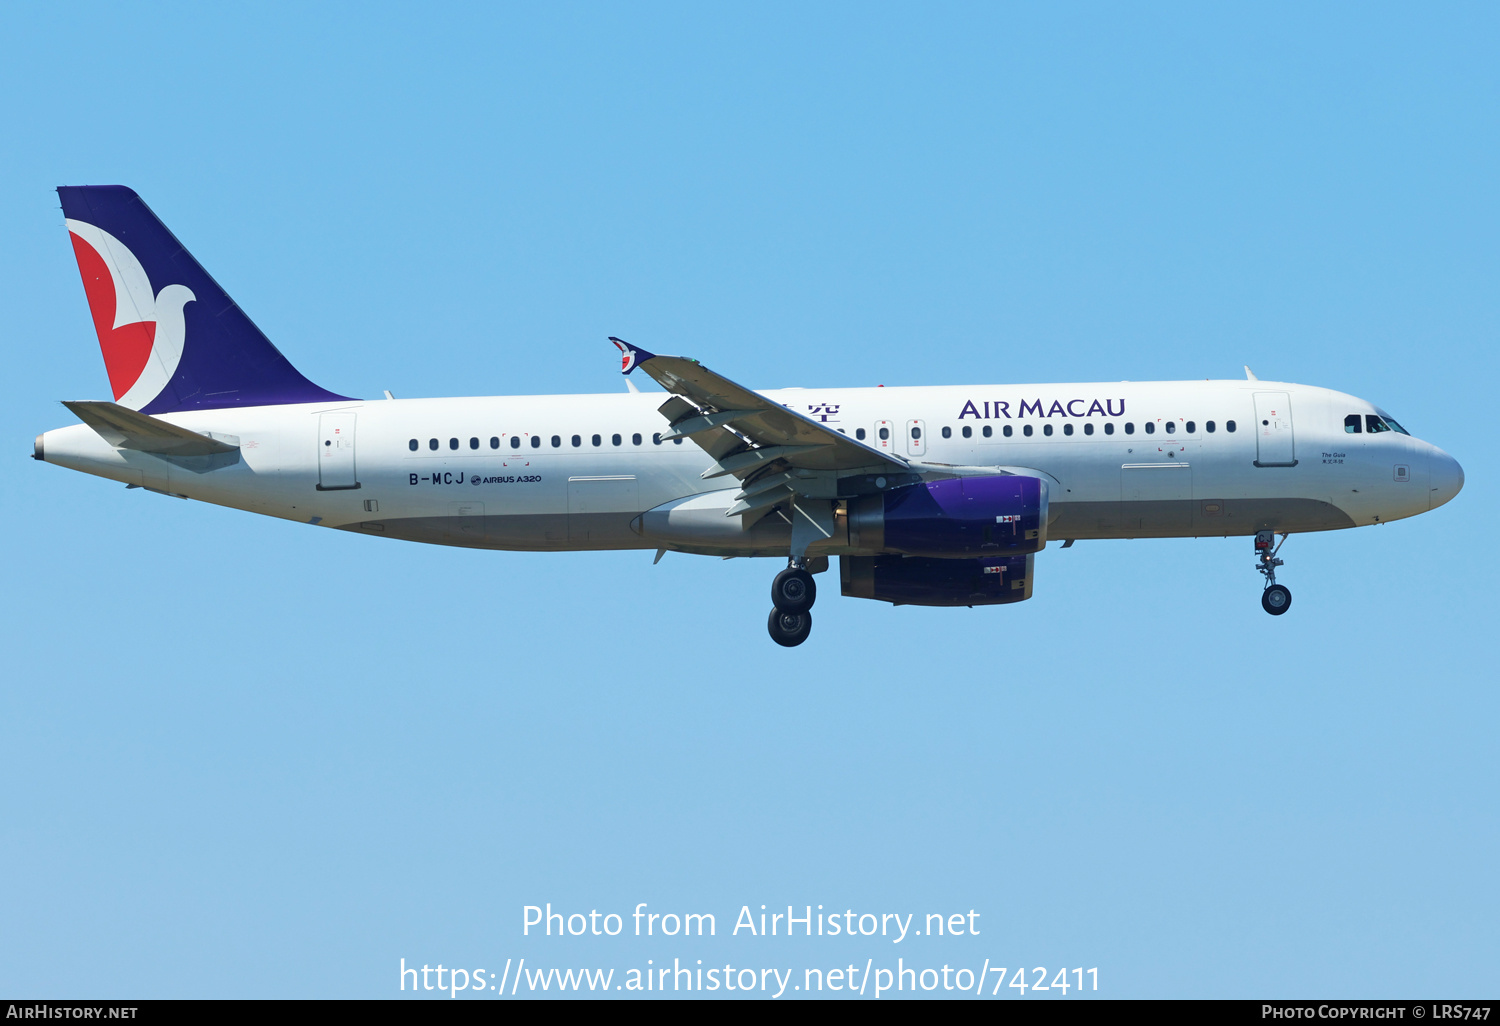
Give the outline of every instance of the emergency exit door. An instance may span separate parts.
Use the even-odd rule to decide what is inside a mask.
[[[1284,392],[1256,392],[1254,396],[1256,415],[1257,457],[1254,465],[1258,467],[1291,467],[1296,465],[1293,425],[1289,394]]]
[[[925,455],[925,422],[921,420],[908,420],[907,425],[907,449],[908,455],[919,457]]]
[[[355,427],[356,415],[352,413],[331,413],[319,415],[319,477],[318,490],[356,489],[360,487],[357,478],[355,450]]]

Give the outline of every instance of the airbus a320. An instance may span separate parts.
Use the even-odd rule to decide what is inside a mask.
[[[838,557],[841,594],[902,605],[1000,606],[1032,598],[1037,555],[1051,541],[1160,537],[1252,537],[1264,611],[1283,615],[1291,605],[1276,537],[1380,524],[1433,510],[1457,496],[1465,480],[1458,462],[1368,401],[1330,389],[1254,378],[1228,380],[752,390],[686,357],[658,355],[614,337],[624,373],[643,372],[666,392],[580,395],[365,400],[332,393],[300,375],[130,188],[101,186],[58,189],[114,399],[64,403],[81,422],[36,437],[35,459],[157,492],[375,537],[486,549],[546,551],[636,549],[785,560],[771,587],[770,637],[781,646],[797,646],[809,637],[818,576]]]

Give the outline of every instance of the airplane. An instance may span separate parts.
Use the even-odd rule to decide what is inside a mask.
[[[1051,541],[1160,537],[1253,536],[1265,612],[1282,615],[1292,594],[1275,576],[1288,535],[1381,524],[1427,512],[1455,498],[1465,481],[1458,462],[1368,401],[1330,389],[1247,377],[1226,380],[752,390],[686,357],[658,355],[614,337],[628,391],[613,394],[402,399],[363,400],[327,391],[298,372],[132,190],[119,185],[57,189],[115,400],[63,403],[82,422],[37,436],[33,458],[158,493],[375,537],[485,549],[548,551],[635,549],[786,560],[773,581],[768,633],[782,647],[799,646],[809,635],[819,575],[838,557],[841,594],[899,605],[982,606],[1021,602],[1033,596],[1036,555]],[[669,395],[640,392],[628,376],[640,369]]]

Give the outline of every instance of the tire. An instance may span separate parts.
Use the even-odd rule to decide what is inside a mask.
[[[805,641],[810,633],[812,621],[810,610],[797,613],[790,613],[773,609],[768,619],[768,630],[772,639],[779,645],[786,647],[796,647]]]
[[[816,599],[816,586],[812,575],[803,569],[788,568],[777,575],[773,581],[772,590],[773,606],[778,610],[789,613],[800,613],[811,609]]]
[[[1283,614],[1289,609],[1292,599],[1290,591],[1282,585],[1272,585],[1264,590],[1262,598],[1263,609],[1269,614],[1278,616]]]

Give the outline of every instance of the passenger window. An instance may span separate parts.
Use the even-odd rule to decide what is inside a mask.
[[[1365,420],[1367,433],[1378,433],[1391,430],[1377,415],[1366,415]]]
[[[661,445],[661,435],[658,431],[657,433],[653,433],[652,437],[654,445]]]
[[[672,439],[673,445],[680,445],[684,442],[682,437],[677,437]]]
[[[1006,437],[1013,437],[1013,427],[1010,425],[1003,425],[1003,435]],[[990,429],[986,428],[986,434],[988,435]]]
[[[439,442],[437,438],[431,438],[429,442],[429,449],[435,451],[439,448]]]
[[[889,439],[889,429],[884,427],[879,429],[878,435],[880,440],[884,441]]]
[[[1044,435],[1050,437],[1053,433],[1053,427],[1050,423],[1044,426],[1043,431]]]
[[[967,425],[962,428],[962,435],[964,438],[968,438],[972,437],[972,427]]]
[[[500,439],[496,436],[492,436],[489,441],[490,448],[494,449],[498,449],[500,445]]]
[[[1084,428],[1084,434],[1090,436],[1094,434],[1094,425],[1091,423],[1085,423]]]
[[[479,439],[476,437],[472,437],[469,441],[469,446],[471,450],[477,450],[479,447]]]
[[[1361,433],[1361,417],[1357,414],[1349,414],[1344,419],[1344,430],[1348,433]]]
[[[866,431],[862,428],[857,428],[855,436],[857,440],[864,440],[866,436]]]
[[[1070,436],[1074,434],[1074,428],[1072,424],[1064,424],[1064,436]]]
[[[414,438],[409,441],[409,450],[414,452],[418,450],[419,444],[417,439]]]
[[[642,437],[640,433],[634,433],[632,436],[632,445],[638,446],[642,444]]]
[[[556,435],[551,436],[551,445],[554,449],[561,446],[561,437]]]
[[[1111,422],[1107,422],[1104,426],[1104,433],[1107,435],[1114,435],[1114,424]]]
[[[611,444],[614,446],[619,446],[622,442],[622,436],[617,433],[611,435]]]
[[[1214,421],[1211,420],[1206,422],[1205,426],[1207,433],[1214,433],[1216,429],[1216,426]]]
[[[1187,433],[1191,434],[1195,433],[1196,425],[1194,421],[1187,421],[1185,428]]]
[[[457,450],[459,447],[459,442],[458,438],[454,437],[450,439],[449,446],[450,450]]]
[[[1155,422],[1145,422],[1144,429],[1146,434],[1155,434]]]
[[[1175,422],[1169,421],[1165,425],[1166,433],[1171,434],[1175,433]]]
[[[1033,426],[1028,424],[1028,425],[1023,426],[1023,434],[1027,437],[1031,437],[1034,432]]]
[[[513,449],[518,449],[521,445],[521,439],[519,435],[512,435],[510,439],[510,447]]]
[[[942,437],[946,439],[952,437],[952,429],[948,426],[944,426],[941,431]]]
[[[591,444],[595,447],[600,446],[602,440],[600,434],[595,434],[591,436]]]
[[[581,446],[581,436],[574,434],[576,435],[571,436],[571,445],[576,448]]]
[[[1124,426],[1124,433],[1127,435],[1134,435],[1135,427],[1132,422],[1127,422]]]
[[[539,448],[541,445],[541,436],[537,435],[538,436],[531,436],[530,443],[532,448]]]
[[[1233,420],[1228,420],[1225,424],[1225,428],[1227,432],[1232,433],[1236,432],[1236,422]]]

